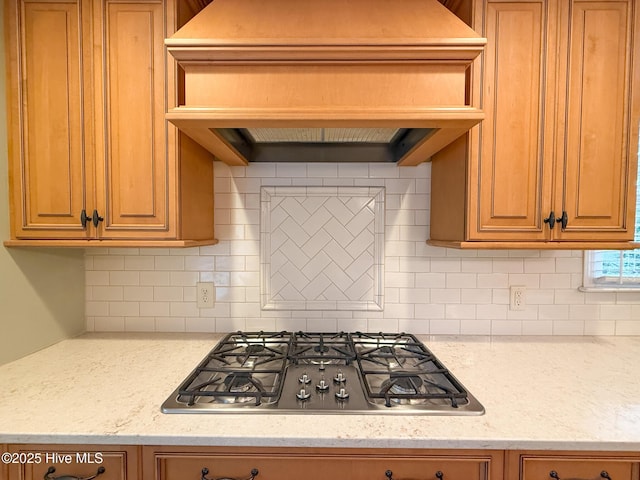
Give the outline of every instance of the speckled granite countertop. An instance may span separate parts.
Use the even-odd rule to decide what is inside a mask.
[[[0,367],[0,443],[57,443],[187,445],[414,448],[545,449],[640,451],[640,337],[420,337],[487,409],[484,416],[309,415],[161,414],[160,405],[222,336],[214,334],[89,334],[59,343],[15,362]]]

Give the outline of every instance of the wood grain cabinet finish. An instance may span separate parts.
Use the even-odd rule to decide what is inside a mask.
[[[609,453],[549,452],[525,452],[511,451],[506,455],[505,480],[640,480],[640,452],[634,454],[613,452]]]
[[[63,478],[87,478],[97,474],[101,468],[105,470],[96,477],[99,480],[137,480],[142,479],[139,470],[140,459],[139,454],[139,447],[131,446],[80,445],[10,445],[8,451],[15,455],[20,455],[25,460],[10,464],[8,480],[37,480]],[[51,467],[56,470],[46,477]]]
[[[213,157],[165,121],[165,110],[178,102],[181,75],[174,61],[166,53],[163,40],[196,13],[186,3],[172,0],[79,0],[55,1],[7,0],[9,104],[12,238],[8,245],[151,246],[179,246],[216,243],[213,230]],[[96,227],[91,220],[82,225],[81,217],[83,210],[91,218],[94,211],[100,219]]]
[[[640,10],[632,0],[472,0],[460,3],[458,14],[488,39],[487,49],[470,71],[469,93],[473,102],[485,109],[486,119],[466,136],[432,158],[431,244],[477,248],[630,248],[634,229],[635,199],[635,179],[637,170],[640,68],[635,60],[640,54],[638,35]],[[562,214],[566,212],[566,227],[562,226]]]
[[[251,477],[253,469],[258,471],[257,479],[268,480],[293,479],[318,480],[341,478],[352,480],[432,480],[485,480],[502,477],[502,452],[486,451],[419,451],[415,450],[377,451],[358,449],[341,450],[333,449],[259,449],[252,453],[249,449],[210,449],[155,447],[148,447],[143,452],[145,478],[156,480],[181,480],[185,478],[201,478],[203,470],[207,471],[206,478],[246,479]]]

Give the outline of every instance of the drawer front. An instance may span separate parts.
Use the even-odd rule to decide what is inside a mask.
[[[201,478],[203,469],[207,469],[209,473],[204,477],[211,479],[227,478],[237,480],[250,478],[252,469],[258,470],[257,480],[279,480],[286,479],[325,480],[341,478],[352,480],[459,480],[488,480],[490,463],[489,458],[467,457],[424,457],[418,456],[396,457],[334,455],[273,455],[267,456],[257,455],[245,456],[241,455],[189,454],[156,454],[155,458],[156,480],[181,480],[185,478]]]
[[[637,461],[633,459],[602,457],[559,457],[521,457],[521,480],[608,480],[640,480],[639,473],[640,457]]]
[[[15,445],[8,448],[15,458],[17,462],[10,464],[11,480],[42,480],[52,466],[56,470],[48,477],[54,479],[67,476],[83,478],[90,477],[97,474],[100,468],[105,471],[97,476],[95,480],[137,480],[138,458],[136,447],[124,447],[120,448],[112,446],[105,447],[89,446],[59,446]]]

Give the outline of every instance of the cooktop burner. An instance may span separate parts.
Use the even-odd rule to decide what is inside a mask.
[[[476,415],[484,413],[484,408],[428,349],[412,334],[298,332],[237,332],[226,335],[162,405],[163,413],[351,413],[355,414],[372,413],[451,415]]]

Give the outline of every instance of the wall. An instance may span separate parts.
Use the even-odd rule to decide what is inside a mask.
[[[78,334],[84,330],[84,275],[83,252],[78,250],[73,251],[22,249],[7,249],[0,244],[0,365],[52,344],[64,338]],[[0,240],[9,239],[8,170],[6,100],[4,95],[0,95]],[[0,38],[0,92],[5,92],[5,77],[4,34]],[[0,2],[0,25],[4,25],[4,2]]]
[[[258,164],[247,167],[230,167],[216,161],[215,168],[216,234],[220,241],[219,245],[188,249],[88,249],[86,258],[87,328],[98,331],[210,331],[299,329],[321,331],[343,330],[398,331],[438,334],[547,335],[640,335],[640,293],[584,293],[577,290],[582,282],[582,251],[467,251],[430,247],[424,242],[428,236],[430,164],[404,168],[383,164]],[[260,185],[326,185],[384,186],[386,190],[385,269],[384,312],[346,311],[261,311],[259,282]],[[198,310],[195,302],[195,281],[215,281],[217,300],[215,308]],[[526,307],[524,311],[509,311],[509,288],[512,284],[526,286]]]

